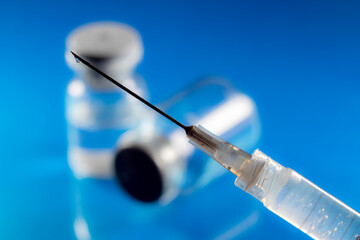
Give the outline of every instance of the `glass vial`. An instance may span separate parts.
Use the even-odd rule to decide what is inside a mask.
[[[70,33],[67,39],[65,56],[67,63],[75,72],[75,76],[68,85],[65,99],[66,117],[68,128],[68,159],[69,165],[74,175],[73,181],[74,203],[74,231],[77,238],[81,240],[90,239],[110,239],[109,234],[117,237],[119,226],[124,224],[121,219],[104,222],[112,213],[110,200],[116,199],[118,204],[123,201],[123,207],[128,203],[118,191],[118,187],[113,180],[114,172],[113,162],[117,139],[128,129],[136,127],[142,123],[147,110],[142,104],[93,71],[82,64],[77,63],[69,50],[78,54],[141,96],[146,95],[146,88],[141,78],[134,71],[143,56],[143,47],[141,39],[137,31],[129,26],[124,24],[112,22],[97,22],[81,26]],[[109,208],[100,209],[104,205]]]
[[[188,141],[183,130],[160,115],[154,123],[153,131],[141,129],[137,130],[131,130],[123,135],[119,141],[119,149],[115,157],[115,167],[116,175],[121,185],[131,196],[140,201],[149,202],[157,201],[168,202],[180,194],[188,194],[192,191],[207,184],[227,171],[214,161],[195,149]],[[213,77],[202,80],[177,94],[158,106],[166,112],[185,125],[201,125],[219,136],[248,151],[253,149],[259,137],[260,129],[255,103],[246,95],[235,89],[225,78]]]
[[[68,158],[71,169],[78,178],[90,177],[101,178],[110,178],[114,175],[112,165],[114,148],[118,137],[125,131],[138,125],[141,119],[140,115],[144,112],[144,107],[132,97],[125,94],[122,90],[82,64],[77,64],[69,50],[73,51],[83,57],[108,74],[140,95],[144,95],[146,91],[143,83],[139,77],[134,74],[134,69],[143,57],[143,46],[139,35],[136,30],[126,25],[112,22],[89,23],[76,29],[68,36],[66,43],[66,60],[68,64],[75,72],[75,76],[68,85],[66,95],[66,118],[68,125]]]

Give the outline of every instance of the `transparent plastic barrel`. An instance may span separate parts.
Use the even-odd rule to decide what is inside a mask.
[[[239,187],[247,191],[262,202],[266,207],[310,236],[315,239],[326,239],[330,240],[345,239],[358,240],[360,235],[360,214],[324,191],[294,171],[279,164],[261,152],[257,150],[253,154],[251,160],[254,164],[262,168],[253,186],[244,186],[244,180],[241,175],[236,179],[235,184]]]

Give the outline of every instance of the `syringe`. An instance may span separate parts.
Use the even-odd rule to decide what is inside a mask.
[[[136,94],[112,78],[98,69],[76,54],[72,52],[78,62],[83,63],[151,108],[164,116],[185,130],[190,143],[208,155],[237,176],[235,181],[235,185],[240,188],[249,193],[264,204],[264,206],[310,236],[315,239],[329,239],[333,240],[338,239],[360,240],[360,214],[318,187],[291,169],[286,168],[273,160],[257,149],[251,155],[243,151],[237,147],[227,142],[200,126],[185,126]]]
[[[251,155],[243,151],[237,147],[221,139],[200,126],[193,128],[187,135],[193,145],[207,154],[237,176],[235,181],[235,185],[240,188],[249,193],[260,201],[270,210],[307,234],[315,239],[347,239],[358,240],[360,237],[360,214],[321,189],[294,171],[281,165],[257,149]]]

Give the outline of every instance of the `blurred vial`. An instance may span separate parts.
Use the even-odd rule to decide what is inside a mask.
[[[119,143],[119,149],[115,157],[115,169],[117,178],[125,190],[135,199],[146,202],[158,201],[167,202],[180,194],[188,194],[197,188],[205,186],[211,181],[227,171],[205,155],[196,150],[188,141],[183,130],[160,115],[156,120],[152,131],[140,129],[129,131],[121,136]],[[218,77],[211,77],[198,82],[159,105],[163,110],[185,125],[201,125],[223,138],[248,151],[253,150],[259,138],[260,128],[255,103],[246,95],[235,89],[226,79]]]
[[[193,147],[188,141],[183,130],[162,116],[157,116],[152,128],[147,126],[146,132],[143,128],[129,130],[120,137],[115,158],[115,169],[117,178],[121,186],[134,201],[143,208],[147,206],[155,211],[148,219],[143,219],[142,223],[154,229],[161,227],[160,231],[155,231],[150,234],[155,239],[170,239],[181,236],[181,239],[232,239],[241,236],[258,222],[259,211],[254,200],[241,195],[232,185],[233,179],[231,174],[223,174],[228,172],[215,161]],[[213,77],[200,81],[171,97],[166,101],[158,105],[163,110],[185,125],[200,124],[225,139],[249,151],[254,149],[260,135],[260,126],[256,106],[250,97],[234,88],[225,78]],[[164,238],[162,229],[172,230],[168,238]],[[120,206],[118,212],[123,211]]]
[[[83,57],[102,70],[132,90],[140,95],[144,95],[146,91],[143,83],[139,77],[134,74],[134,69],[143,57],[143,47],[138,31],[124,24],[109,22],[100,22],[84,25],[74,30],[68,37],[66,43],[66,60],[68,64],[75,72],[75,76],[68,85],[66,95],[66,117],[68,125],[68,154],[69,164],[77,178],[89,177],[100,178],[111,178],[113,174],[113,157],[114,147],[119,136],[126,130],[138,125],[144,114],[144,107],[135,99],[84,65],[76,63],[73,56],[69,51],[73,51]]]
[[[147,117],[143,116],[150,112],[138,101],[84,65],[76,63],[73,56],[69,51],[73,51],[83,57],[96,66],[133,91],[142,96],[146,95],[145,85],[140,77],[133,72],[143,56],[143,47],[141,39],[137,31],[127,25],[113,22],[99,22],[85,25],[74,30],[68,37],[66,43],[66,52],[65,57],[68,64],[75,72],[75,76],[70,82],[67,88],[65,103],[68,132],[68,161],[75,178],[73,178],[74,208],[74,231],[77,239],[110,239],[110,236],[116,236],[124,231],[125,226],[123,220],[133,221],[126,218],[119,218],[111,219],[114,208],[118,208],[118,204],[124,206],[121,213],[127,216],[124,209],[131,210],[131,201],[127,201],[126,196],[121,195],[113,179],[114,173],[113,163],[116,143],[120,135],[130,128],[138,127],[152,116]],[[109,220],[104,222],[104,218]]]

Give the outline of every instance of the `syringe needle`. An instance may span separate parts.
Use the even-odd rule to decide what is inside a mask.
[[[74,56],[76,61],[79,63],[81,62],[105,78],[131,95],[151,108],[167,118],[185,130],[187,136],[192,144],[212,157],[215,153],[215,152],[219,147],[222,140],[217,142],[218,138],[216,136],[207,131],[201,127],[193,126],[186,126],[181,123],[164,112],[141,97],[106,74],[78,55],[71,51],[70,51]],[[225,167],[230,170],[232,168],[228,163],[222,162],[217,158],[213,158]],[[242,157],[245,159],[250,159],[251,155],[239,149],[243,153]]]
[[[181,123],[161,110],[144,99],[117,81],[100,70],[84,59],[78,55],[71,51],[70,52],[74,55],[76,62],[81,62],[85,65],[93,70],[105,78],[131,95],[146,105],[154,110],[167,118],[171,121],[179,126],[184,129],[187,134],[192,128],[192,126],[186,126]]]

